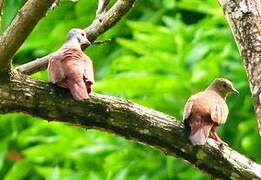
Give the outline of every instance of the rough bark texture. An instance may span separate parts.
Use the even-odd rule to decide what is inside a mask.
[[[256,112],[259,126],[259,132],[261,136],[261,0],[219,0],[219,1],[223,8],[225,14],[231,27],[233,33],[235,38],[242,57],[243,58],[249,81],[252,95],[254,102]]]
[[[23,7],[17,14],[17,15],[8,28],[4,33],[0,40],[0,64],[1,66],[0,73],[5,74],[10,70],[11,63],[11,59],[15,53],[19,48],[28,36],[38,22],[45,14],[51,5],[54,1],[55,0],[28,0]]]
[[[183,124],[174,118],[159,112],[152,110],[122,99],[108,96],[96,94],[92,95],[90,100],[83,102],[77,102],[72,99],[68,90],[59,88],[57,86],[38,81],[24,75],[14,72],[11,77],[11,82],[7,84],[0,84],[0,113],[19,112],[24,112],[31,115],[36,116],[52,121],[62,121],[86,128],[93,128],[114,133],[123,137],[147,144],[165,153],[179,157],[187,161],[216,178],[229,179],[261,179],[261,166],[228,147],[223,145],[216,144],[213,140],[209,140],[205,146],[193,146],[189,143],[184,131]]]
[[[124,16],[133,5],[135,1],[136,0],[118,0],[108,11],[100,16],[96,17],[96,18],[92,23],[92,24],[88,26],[85,30],[87,35],[87,38],[92,42],[94,42],[97,37],[112,27],[120,20],[122,16]],[[50,56],[51,55],[47,55],[47,56],[35,60],[15,68],[19,71],[25,74],[26,74],[30,75],[42,70],[46,69],[48,64],[48,60]],[[83,49],[84,49],[88,47],[83,47]]]

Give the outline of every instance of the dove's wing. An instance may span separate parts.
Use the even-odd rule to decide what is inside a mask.
[[[84,69],[84,77],[86,78],[85,81],[87,80],[88,81],[92,83],[90,84],[94,84],[95,80],[94,79],[94,74],[93,65],[91,60],[86,54],[84,57],[84,64],[85,62]]]
[[[62,59],[57,55],[52,55],[49,60],[48,66],[49,78],[52,81],[50,82],[56,83],[61,81],[65,79],[66,78],[65,76],[64,67],[63,69]]]
[[[217,98],[213,98],[210,109],[211,115],[211,117],[212,121],[213,121],[218,124],[224,124],[226,121],[229,111],[226,103],[225,100],[220,97],[215,97]]]

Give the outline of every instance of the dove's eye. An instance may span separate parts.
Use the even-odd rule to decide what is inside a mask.
[[[85,36],[85,34],[83,33],[80,34],[83,36]]]

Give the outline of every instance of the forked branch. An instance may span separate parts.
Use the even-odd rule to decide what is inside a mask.
[[[133,5],[135,1],[136,0],[118,0],[110,9],[101,16],[97,16],[91,24],[85,29],[87,36],[88,39],[92,42],[94,42],[97,37],[108,30],[116,24],[128,11]],[[39,71],[42,70],[46,69],[48,64],[49,55],[46,56],[35,60],[17,67],[16,69],[22,73],[30,75]],[[84,50],[87,47],[83,47]]]

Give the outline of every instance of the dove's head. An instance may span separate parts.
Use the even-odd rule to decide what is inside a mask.
[[[70,30],[68,34],[67,41],[72,40],[72,39],[77,40],[77,42],[81,45],[89,45],[92,43],[87,39],[85,31],[81,29],[75,28],[74,28]]]
[[[217,92],[223,96],[226,97],[226,95],[233,92],[237,94],[239,94],[239,92],[234,86],[232,82],[226,79],[222,78],[218,78],[214,80],[208,88],[209,89],[213,90]]]

